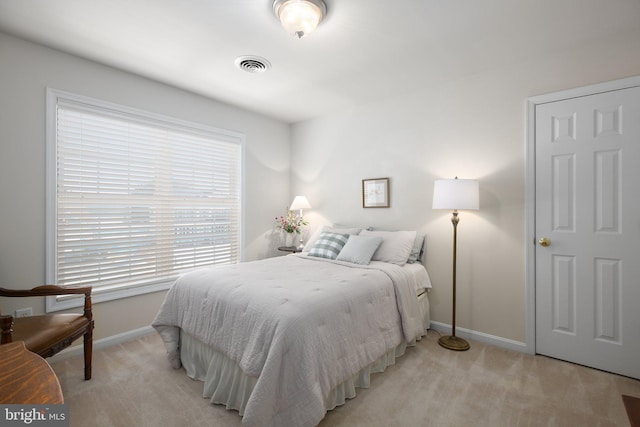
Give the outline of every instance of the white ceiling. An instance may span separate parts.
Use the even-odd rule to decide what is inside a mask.
[[[640,0],[327,0],[328,15],[315,32],[300,40],[285,33],[272,11],[272,0],[0,0],[0,31],[11,34],[144,76],[291,123],[323,115],[341,109],[470,75],[534,57],[578,48],[615,34],[639,29],[640,23]],[[273,69],[261,74],[252,74],[235,68],[234,60],[241,55],[257,55],[270,60]]]

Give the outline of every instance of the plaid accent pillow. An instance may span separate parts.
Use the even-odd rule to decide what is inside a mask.
[[[342,234],[326,232],[322,232],[309,252],[308,256],[312,256],[330,259],[336,259],[336,258],[346,243],[349,237],[349,234]]]

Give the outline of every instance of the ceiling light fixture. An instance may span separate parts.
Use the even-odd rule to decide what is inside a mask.
[[[274,0],[273,5],[274,12],[281,22],[282,25],[287,32],[300,38],[314,31],[327,13],[327,7],[323,0]]]

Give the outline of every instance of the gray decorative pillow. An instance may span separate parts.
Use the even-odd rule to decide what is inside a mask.
[[[422,262],[422,257],[423,253],[424,241],[427,233],[421,232],[417,232],[415,240],[408,259],[406,263],[411,263]]]
[[[364,265],[368,265],[374,253],[383,241],[383,237],[367,237],[355,235],[350,235],[347,242],[339,254],[336,259],[340,261],[344,261]]]
[[[336,259],[349,238],[349,234],[342,234],[326,232],[322,232],[310,250],[308,255],[318,257],[330,259]]]

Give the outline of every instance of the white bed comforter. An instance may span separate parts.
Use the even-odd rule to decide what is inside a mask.
[[[243,424],[254,426],[315,426],[325,415],[324,402],[331,390],[404,340],[409,343],[423,336],[422,314],[415,295],[415,278],[396,265],[378,262],[363,267],[299,255],[290,255],[235,265],[200,269],[184,275],[177,280],[168,293],[153,324],[162,337],[174,367],[179,368],[179,329],[224,353],[238,364],[245,373],[258,379],[245,409]]]

